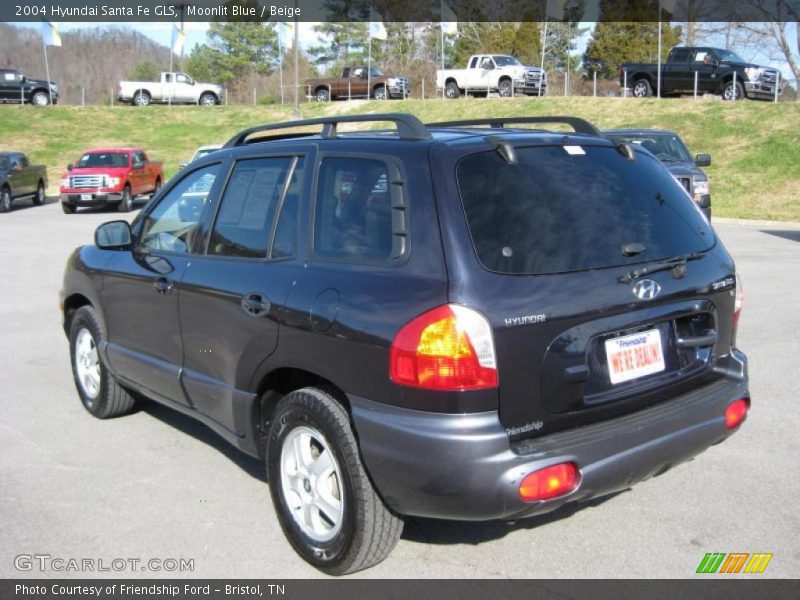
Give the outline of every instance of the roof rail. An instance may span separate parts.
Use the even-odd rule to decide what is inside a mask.
[[[303,126],[324,125],[320,134],[322,138],[329,139],[337,138],[337,126],[341,123],[370,122],[392,122],[396,125],[399,137],[403,140],[414,140],[431,139],[431,135],[419,119],[411,114],[403,113],[385,113],[381,114],[331,116],[261,125],[246,129],[238,133],[225,144],[223,148],[229,148],[244,145],[248,137],[254,134],[262,132],[284,130]],[[315,133],[297,135],[315,135]],[[279,137],[294,137],[290,136],[277,136]]]
[[[434,127],[440,128],[457,127],[466,127],[484,125],[488,125],[492,128],[503,128],[507,125],[518,124],[536,124],[557,123],[570,125],[576,133],[597,136],[602,135],[598,129],[588,121],[577,117],[561,116],[549,116],[545,117],[509,117],[466,120],[431,123],[424,125],[429,128]]]

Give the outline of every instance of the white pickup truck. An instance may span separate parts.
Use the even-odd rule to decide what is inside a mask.
[[[446,97],[452,99],[457,98],[463,93],[478,95],[485,95],[490,92],[497,92],[502,96],[511,96],[516,93],[528,95],[543,95],[547,85],[547,74],[537,67],[525,66],[512,56],[492,54],[471,55],[466,69],[451,69],[437,70],[436,82],[438,90],[444,89]]]
[[[121,81],[118,86],[117,100],[121,102],[129,102],[134,105],[145,106],[153,103],[196,104],[211,106],[219,104],[222,97],[222,87],[211,83],[196,83],[188,74],[177,72],[162,72],[158,82],[129,81]]]

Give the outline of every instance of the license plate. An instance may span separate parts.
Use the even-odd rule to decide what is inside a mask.
[[[92,194],[81,194],[80,196],[80,200],[83,201],[90,201],[93,199]]]
[[[611,384],[616,384],[659,372],[665,370],[665,365],[660,332],[657,328],[635,334],[610,339],[605,341],[605,347]]]

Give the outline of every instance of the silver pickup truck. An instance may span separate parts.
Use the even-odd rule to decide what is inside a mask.
[[[158,82],[131,81],[121,81],[118,86],[117,100],[121,102],[128,102],[134,105],[146,106],[152,103],[197,104],[208,106],[213,106],[220,103],[222,96],[223,88],[217,84],[196,82],[188,74],[177,72],[162,72]]]

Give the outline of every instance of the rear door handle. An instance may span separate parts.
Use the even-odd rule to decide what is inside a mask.
[[[159,277],[153,282],[153,286],[158,293],[163,295],[169,293],[172,289],[174,285],[173,281],[165,277]]]
[[[250,316],[257,317],[262,317],[269,313],[271,306],[271,304],[265,296],[257,292],[251,292],[243,296],[241,302],[241,309]]]

